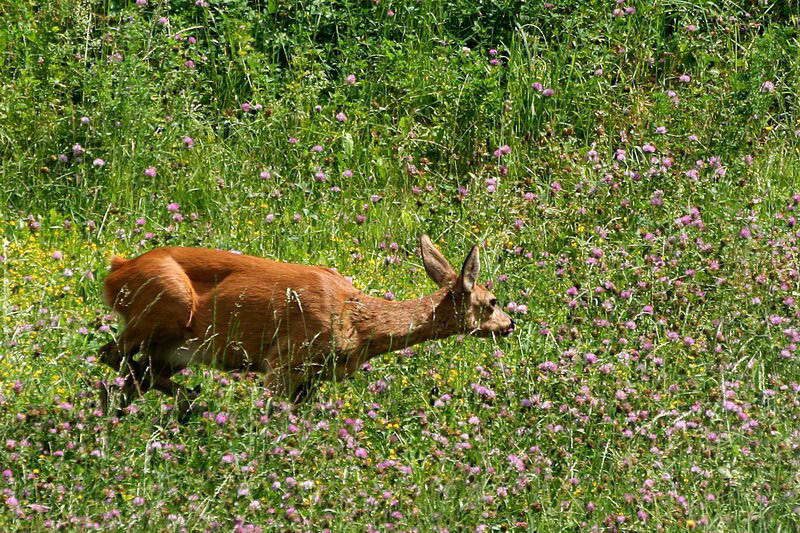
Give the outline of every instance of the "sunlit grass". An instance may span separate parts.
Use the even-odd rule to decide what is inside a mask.
[[[16,0],[1,8],[0,47],[0,272],[0,529],[26,531],[47,529],[301,531],[502,531],[620,530],[792,531],[800,527],[798,314],[797,211],[799,204],[797,2],[745,8],[728,2],[563,2],[510,5],[494,2],[341,3],[317,2],[58,2],[35,4]],[[494,340],[452,337],[379,357],[348,381],[324,384],[313,402],[293,408],[267,393],[256,374],[226,374],[195,366],[176,379],[203,386],[198,415],[180,426],[171,399],[152,392],[136,402],[136,412],[117,420],[98,412],[98,385],[116,377],[94,357],[121,325],[101,301],[100,289],[111,255],[133,256],[163,245],[201,246],[336,268],[369,294],[407,299],[433,291],[416,251],[419,234],[428,232],[455,265],[475,243],[482,245],[483,276],[520,325],[512,337]]]

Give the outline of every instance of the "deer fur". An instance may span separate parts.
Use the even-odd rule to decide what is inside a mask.
[[[425,234],[419,241],[426,274],[440,287],[436,292],[415,300],[393,301],[374,297],[357,290],[347,279],[331,268],[300,265],[203,248],[168,247],[155,249],[130,260],[115,256],[111,261],[111,272],[104,282],[104,295],[108,304],[125,319],[126,326],[117,340],[101,348],[101,360],[113,368],[126,370],[123,405],[151,387],[171,395],[190,396],[169,378],[193,361],[227,370],[251,369],[265,374],[268,388],[297,402],[307,397],[317,379],[341,379],[349,376],[375,355],[460,333],[482,336],[511,334],[515,322],[501,310],[492,294],[477,282],[480,267],[478,247],[473,247],[458,275]]]

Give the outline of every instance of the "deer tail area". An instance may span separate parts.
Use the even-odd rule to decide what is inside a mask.
[[[111,265],[111,270],[112,272],[119,269],[121,267],[129,261],[129,260],[120,256],[113,256],[110,261]]]

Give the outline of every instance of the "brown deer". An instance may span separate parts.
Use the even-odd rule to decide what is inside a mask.
[[[508,335],[516,328],[513,320],[501,310],[493,294],[477,282],[480,267],[478,246],[471,248],[459,275],[425,234],[419,241],[426,274],[440,287],[436,292],[415,300],[391,301],[362,293],[340,274],[329,268],[286,263],[223,251],[199,248],[166,247],[155,249],[130,260],[114,256],[111,261],[111,272],[104,282],[104,295],[108,304],[126,320],[124,331],[100,350],[100,359],[114,369],[126,372],[120,409],[125,406],[151,387],[178,398],[179,409],[185,412],[195,391],[188,391],[172,381],[170,377],[194,361],[228,370],[250,369],[265,374],[266,384],[272,391],[298,403],[308,396],[318,379],[339,379],[349,376],[375,355],[460,333],[479,336]],[[107,394],[102,399],[107,408]]]

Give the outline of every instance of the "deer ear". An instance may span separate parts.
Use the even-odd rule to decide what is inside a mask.
[[[468,255],[462,267],[461,275],[459,279],[459,285],[461,289],[467,292],[471,292],[478,278],[480,269],[479,252],[478,246],[474,246]]]
[[[452,284],[456,277],[455,271],[447,260],[433,243],[427,235],[423,234],[420,238],[420,246],[424,267],[429,276],[439,287],[443,287]]]

